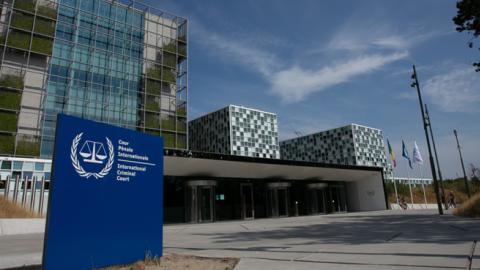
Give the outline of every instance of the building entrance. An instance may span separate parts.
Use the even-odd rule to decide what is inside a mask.
[[[254,208],[253,189],[253,185],[251,184],[241,184],[241,195],[242,215],[242,219],[253,219],[255,215],[254,212]]]
[[[289,215],[289,191],[290,183],[268,183],[267,186],[267,210],[268,216],[273,217],[284,217]]]
[[[345,187],[341,185],[332,185],[334,186],[329,186],[330,196],[330,208],[332,212],[346,212],[347,210],[346,200]]]
[[[314,215],[317,214],[325,214],[327,209],[326,206],[326,190],[327,184],[325,183],[314,183],[312,184],[308,184],[307,187],[307,202],[308,214]]]
[[[209,222],[213,222],[215,218],[215,206],[214,201],[216,181],[204,180],[198,180],[196,181],[190,181],[186,183],[185,196],[186,204],[186,217],[187,221],[194,223]]]

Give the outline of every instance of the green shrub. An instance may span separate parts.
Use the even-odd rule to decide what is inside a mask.
[[[146,110],[157,112],[160,111],[160,105],[157,100],[153,97],[149,96],[147,96],[146,103],[146,107],[145,105]]]
[[[19,139],[17,142],[16,150],[15,154],[17,155],[30,156],[39,156],[40,152],[40,143],[38,140],[29,138],[25,138],[23,139]]]
[[[56,9],[52,7],[46,6],[39,4],[37,8],[37,14],[47,17],[56,19],[57,15],[57,11]]]
[[[177,120],[177,131],[180,132],[186,132],[187,126],[186,122],[181,120]]]
[[[162,70],[161,68],[154,66],[147,68],[147,75],[149,78],[153,78],[156,79],[161,80]]]
[[[14,91],[0,90],[0,108],[15,110],[19,110],[20,106],[21,98],[21,93]]]
[[[35,1],[29,0],[15,0],[14,4],[14,8],[23,10],[28,11],[33,13],[35,8]]]
[[[158,115],[156,114],[146,113],[145,120],[145,127],[148,128],[158,129],[160,128],[159,119]]]
[[[169,82],[171,83],[175,83],[176,81],[176,76],[175,71],[172,70],[168,68],[163,68],[163,81]]]
[[[176,111],[178,116],[182,116],[186,117],[187,113],[186,111],[186,107],[182,106],[183,107],[177,107]]]
[[[458,216],[469,217],[480,217],[480,193],[476,194],[466,201],[459,207],[455,209],[454,209],[453,213]]]
[[[162,119],[161,123],[163,124],[161,126],[163,130],[173,130],[171,131],[175,130],[175,120],[172,118],[168,118],[170,119]]]
[[[10,88],[23,89],[24,84],[23,82],[23,78],[19,76],[13,75],[3,75],[0,79],[0,86],[8,87]]]
[[[176,56],[172,54],[168,53],[164,53],[164,60],[163,64],[166,66],[172,67],[175,68],[176,66]]]
[[[153,80],[146,80],[146,90],[147,94],[160,95],[161,93],[161,83]]]
[[[14,140],[14,136],[5,134],[0,134],[0,154],[14,154],[14,145],[15,141]]]
[[[176,43],[172,41],[172,42],[165,44],[164,45],[163,49],[170,52],[176,53],[177,49],[177,47]]]
[[[32,42],[32,51],[48,55],[52,55],[53,41],[52,39],[36,36],[34,36]]]
[[[175,135],[171,133],[167,133],[163,132],[162,135],[162,136],[164,140],[164,147],[169,148],[174,148],[175,146]]]
[[[7,45],[13,47],[28,50],[30,45],[30,34],[25,33],[16,31],[12,31],[9,35],[8,38]]]
[[[19,12],[14,12],[12,15],[11,22],[11,26],[29,31],[33,30],[32,29],[33,23],[33,16]]]
[[[180,149],[186,149],[186,139],[184,136],[183,138],[177,137],[177,148]]]
[[[35,22],[35,27],[34,31],[37,33],[43,34],[45,35],[52,36],[54,35],[55,27],[55,22],[47,19],[43,19],[38,17],[37,18]]]
[[[15,132],[17,131],[17,126],[18,118],[16,114],[17,113],[0,112],[0,131],[4,131]]]

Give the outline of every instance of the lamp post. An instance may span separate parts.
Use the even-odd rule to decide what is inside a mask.
[[[438,183],[436,175],[435,167],[432,154],[429,137],[428,132],[428,126],[426,120],[424,111],[422,98],[420,88],[416,71],[415,65],[413,65],[413,73],[411,77],[414,81],[413,83],[412,81],[411,87],[416,87],[416,88],[418,95],[419,100],[422,119],[426,138],[429,154],[429,158],[431,170],[431,172],[434,184],[434,188],[438,207],[439,214],[443,216],[443,209],[440,198],[439,193]]]
[[[427,106],[428,105],[424,104],[425,108],[425,114],[427,121],[428,127],[429,125],[430,135],[432,140],[432,144],[435,156],[438,174],[440,186],[440,193],[442,202],[446,209],[448,209],[448,205],[446,204],[445,197],[444,187],[443,183],[443,179],[440,168],[438,156],[436,149],[436,146],[433,133],[430,116],[428,110]]]
[[[461,151],[461,148],[458,139],[457,132],[454,128],[454,132],[453,130],[456,140],[458,149],[461,163],[464,176],[465,188],[468,198],[472,197],[471,196],[466,173],[465,168]]]

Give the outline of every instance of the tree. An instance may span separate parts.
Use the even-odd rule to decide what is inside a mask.
[[[470,164],[470,175],[472,182],[476,181],[476,182],[480,181],[480,168],[476,167],[474,164]]]
[[[456,29],[458,32],[462,32],[466,31],[467,33],[472,34],[472,37],[468,43],[469,48],[474,48],[473,39],[480,36],[480,0],[462,0],[456,3],[457,9],[457,15],[453,18],[453,22],[457,25]],[[472,64],[478,73],[480,70],[480,61]],[[480,49],[480,47],[477,48]]]

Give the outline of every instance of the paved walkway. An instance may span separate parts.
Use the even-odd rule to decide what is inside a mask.
[[[236,270],[302,269],[465,269],[467,255],[474,239],[480,240],[480,219],[462,219],[450,215],[438,216],[432,210],[388,211],[288,218],[227,222],[208,224],[166,226],[164,234],[165,252],[190,254],[202,256],[225,257],[242,257]],[[0,237],[0,268],[10,267],[5,262],[16,260],[16,266],[23,259],[29,258],[39,264],[43,235],[31,235]],[[480,269],[480,243],[474,259],[473,269]]]

